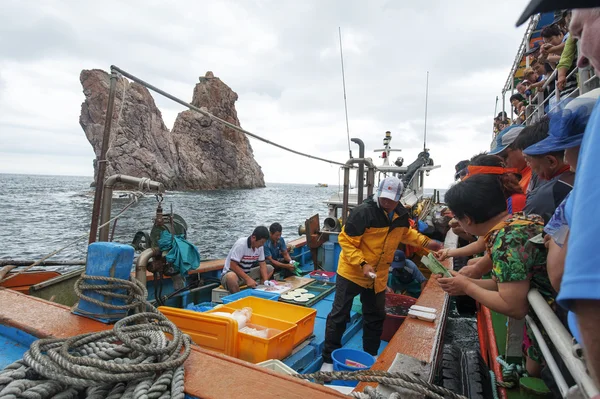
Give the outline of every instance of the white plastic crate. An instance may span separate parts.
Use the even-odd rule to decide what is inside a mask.
[[[274,371],[279,373],[284,374],[290,375],[297,374],[297,372],[279,360],[275,359],[271,359],[256,364],[257,365]]]

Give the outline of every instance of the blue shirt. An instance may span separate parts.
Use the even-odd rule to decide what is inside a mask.
[[[410,260],[405,260],[405,264],[403,268],[406,273],[412,276],[412,281],[416,280],[419,284],[427,280],[420,271],[415,263]],[[402,288],[403,283],[400,282],[399,279],[394,276],[390,267],[390,272],[388,278],[388,286],[394,290]],[[405,283],[407,284],[411,282]]]
[[[264,245],[264,252],[265,258],[271,256],[273,260],[278,260],[282,258],[282,252],[287,250],[286,244],[282,236],[275,244],[270,237]]]
[[[560,305],[570,309],[573,300],[600,300],[600,253],[595,251],[600,235],[600,215],[597,211],[597,206],[600,195],[600,174],[598,173],[597,156],[600,151],[600,99],[596,104],[593,112],[588,122],[580,151],[574,189],[566,205],[566,212],[570,227],[568,249],[560,291],[557,299]]]

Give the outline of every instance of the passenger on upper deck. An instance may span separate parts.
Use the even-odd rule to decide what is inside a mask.
[[[529,191],[524,213],[540,215],[547,224],[555,210],[571,190],[574,180],[574,173],[569,170],[569,166],[564,163],[564,151],[558,151],[551,153],[540,153],[547,150],[543,147],[531,147],[536,143],[545,139],[548,135],[549,124],[548,118],[544,118],[539,122],[529,126],[523,130],[516,143],[517,148],[522,148],[527,161],[537,177],[537,183]]]
[[[494,279],[488,280],[472,279],[454,272],[452,278],[438,278],[441,287],[451,295],[469,295],[484,306],[513,318],[522,319],[528,313],[529,307],[527,296],[530,287],[536,287],[551,306],[554,302],[556,294],[551,285],[546,270],[546,250],[544,246],[535,244],[529,240],[542,232],[543,222],[539,216],[525,216],[522,212],[509,216],[501,186],[494,175],[477,175],[457,184],[449,189],[445,196],[445,202],[455,214],[464,230],[475,235],[485,237],[486,251],[491,257],[493,264],[492,274]],[[532,334],[528,333],[529,340],[533,345],[524,345],[527,357],[527,370],[533,377],[540,374],[541,355]]]
[[[494,143],[495,145],[489,153],[491,155],[497,155],[504,159],[508,168],[516,168],[521,178],[519,183],[524,193],[526,193],[532,176],[532,172],[531,169],[524,158],[521,150],[516,149],[514,142],[522,131],[524,127],[523,126],[513,125],[500,132],[496,138]]]
[[[264,254],[263,245],[269,237],[269,232],[267,228],[263,226],[258,226],[254,230],[251,236],[238,239],[229,252],[222,271],[221,284],[231,293],[239,292],[239,287],[245,284],[252,288],[256,287],[258,278],[262,282],[268,280],[273,273],[274,267],[266,264]]]
[[[275,222],[269,226],[270,238],[264,243],[264,253],[266,262],[281,270],[287,278],[294,270],[294,265],[288,252],[285,241],[282,236],[282,227],[280,223]]]
[[[324,364],[322,369],[331,371],[332,365],[331,352],[341,347],[341,340],[349,318],[353,300],[357,295],[361,296],[363,316],[363,350],[373,355],[377,355],[385,317],[385,293],[387,286],[389,268],[394,256],[395,251],[401,243],[437,251],[443,247],[442,243],[430,239],[410,227],[408,212],[400,202],[403,186],[402,181],[396,177],[387,177],[381,181],[376,195],[367,199],[352,210],[338,238],[342,250],[339,260],[336,282],[336,293],[332,309],[327,318],[325,342],[323,353]]]
[[[600,215],[595,211],[600,193],[600,175],[598,171],[598,160],[597,156],[600,151],[600,102],[597,102],[594,110],[588,121],[580,151],[574,188],[572,196],[572,216],[570,222],[570,233],[565,266],[558,303],[574,311],[581,336],[588,368],[597,385],[600,386],[600,314],[598,310],[600,304],[600,270],[600,252],[595,251],[600,233]],[[585,67],[590,64],[600,72],[600,8],[580,9],[573,10],[569,29],[572,36],[578,39],[580,52],[578,67]],[[519,19],[518,24],[522,23],[533,14],[543,11],[550,11],[557,8],[582,7],[597,7],[597,1],[577,1],[575,5],[572,0],[533,0]]]

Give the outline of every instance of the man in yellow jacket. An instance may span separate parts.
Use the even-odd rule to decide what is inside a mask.
[[[396,177],[387,177],[380,183],[376,196],[367,199],[360,205],[353,209],[339,236],[341,251],[337,270],[336,293],[332,309],[327,319],[322,371],[330,371],[332,366],[331,353],[342,346],[341,341],[350,313],[354,297],[360,294],[361,298],[363,318],[363,349],[374,356],[378,353],[385,315],[385,295],[390,264],[400,243],[426,248],[435,251],[442,249],[443,245],[439,242],[428,238],[410,227],[408,211],[399,203],[403,188],[401,180]]]

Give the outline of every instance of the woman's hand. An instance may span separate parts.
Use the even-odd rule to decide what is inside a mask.
[[[451,249],[449,248],[445,248],[441,250],[433,253],[436,259],[437,259],[440,261],[442,261],[450,257],[451,257],[450,252]]]
[[[466,277],[453,271],[449,272],[454,276],[450,278],[441,277],[443,276],[437,274],[436,279],[441,288],[451,296],[455,296],[466,295],[465,291],[470,283],[470,279]]]

